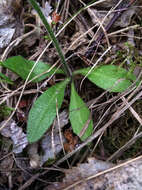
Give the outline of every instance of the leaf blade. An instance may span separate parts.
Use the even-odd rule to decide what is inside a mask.
[[[69,111],[69,116],[74,133],[79,136],[86,124],[90,117],[90,112],[88,108],[80,97],[77,93],[75,89],[74,85],[72,82],[71,89],[71,97]],[[83,140],[83,141],[91,135],[93,131],[93,123],[91,119],[90,122],[89,122],[86,130],[83,135],[82,137],[81,135],[81,140]]]
[[[35,62],[33,61],[24,59],[22,56],[13,56],[2,62],[2,66],[3,66],[9,69],[18,75],[24,80],[26,80],[27,77],[33,66]],[[51,69],[51,65],[43,63],[44,62],[39,61],[31,74],[29,78],[29,81],[38,75],[42,74],[42,73],[47,71]],[[55,72],[56,68],[53,68],[51,71],[39,77],[32,81],[34,82],[38,82],[50,76]],[[63,71],[60,69],[58,69],[56,73],[63,74]]]
[[[123,68],[119,68],[118,66],[112,65],[102,65],[104,66],[100,66],[92,70],[91,73],[88,74],[88,73],[91,68],[82,69],[75,72],[75,74],[81,74],[85,76],[86,74],[88,79],[99,87],[109,91],[112,92],[122,92],[126,90],[131,84],[132,86],[132,82],[136,80],[136,79],[135,75],[128,73],[128,71]]]
[[[0,73],[0,81],[3,81],[9,84],[13,84],[13,81],[8,78],[7,76],[2,73]]]
[[[56,99],[58,104],[58,108],[59,110],[61,106],[63,101],[64,96],[64,92],[67,84],[69,81],[68,79],[63,82],[57,84],[51,87],[40,96],[36,101],[31,109],[29,113],[28,124],[27,131],[28,137],[28,141],[31,143],[36,141],[40,139],[41,137],[46,131],[49,128],[53,121],[56,116]]]

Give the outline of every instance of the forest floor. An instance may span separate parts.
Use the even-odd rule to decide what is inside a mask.
[[[29,113],[34,103],[46,90],[50,89],[65,80],[65,76],[60,69],[64,71],[64,68],[58,52],[53,44],[45,27],[36,11],[34,10],[29,1],[20,0],[12,1],[3,0],[0,4],[0,76],[0,190],[49,189],[76,189],[68,185],[74,184],[82,178],[76,169],[81,170],[81,164],[87,163],[92,164],[92,160],[96,159],[102,168],[95,173],[91,171],[89,176],[89,168],[94,167],[91,165],[87,166],[88,175],[83,177],[88,177],[101,171],[101,172],[120,162],[133,159],[142,156],[142,151],[141,147],[142,141],[142,84],[141,86],[142,77],[142,1],[134,0],[96,0],[92,1],[86,0],[47,0],[38,0],[39,5],[51,27],[58,41],[64,56],[68,71],[73,77],[71,86],[68,82],[60,110],[54,101],[57,116],[49,129],[44,131],[42,137],[37,141],[31,144],[27,139],[27,128],[29,117]],[[30,59],[35,65],[38,60],[54,69],[51,76],[43,77],[43,79],[35,82],[29,82],[25,73],[29,73],[28,68],[25,64],[31,64]],[[125,84],[118,86],[115,82],[115,87],[110,89],[108,86],[117,76],[118,72],[113,72],[113,67],[121,70],[120,74],[125,78],[118,77],[116,82],[121,83],[123,79]],[[75,114],[71,116],[71,106],[79,104],[85,105],[85,111],[80,113],[78,109]],[[32,125],[40,125],[40,112],[42,112],[44,105],[48,104],[46,98],[40,111],[35,114]],[[83,125],[83,129],[78,128],[88,113],[89,114],[87,121]],[[92,125],[91,134],[86,132],[91,125],[89,121]],[[70,175],[70,182],[64,179],[66,175]],[[74,98],[76,98],[76,104],[71,103],[70,99],[75,102]],[[38,127],[35,131],[35,135],[38,136]],[[95,68],[101,68],[97,73]],[[51,89],[51,99],[54,94]],[[41,74],[38,69],[36,75]],[[73,74],[79,70],[78,75]],[[9,67],[9,63],[14,65]],[[89,74],[94,71],[94,75]],[[109,164],[104,167],[103,164]],[[105,183],[102,179],[102,184]],[[86,187],[81,186],[82,189]]]

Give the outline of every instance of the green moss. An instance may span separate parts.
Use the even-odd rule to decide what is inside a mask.
[[[13,110],[14,109],[3,104],[1,105],[0,106],[0,121],[9,116]]]
[[[139,123],[134,117],[130,111],[128,109],[122,117],[119,118],[119,122],[117,121],[109,128],[107,130],[102,138],[104,149],[107,153],[108,154],[107,156],[109,157],[123,146],[130,140],[132,139],[134,135],[137,131],[139,129],[138,133],[139,131],[139,134],[142,130],[141,128],[139,128],[140,124]],[[141,150],[142,138],[140,138],[124,152],[119,159],[126,159],[134,157],[140,154],[141,152]],[[141,117],[142,113],[142,101],[140,100],[138,100],[133,106],[134,109]],[[100,149],[96,150],[99,151],[99,150]]]

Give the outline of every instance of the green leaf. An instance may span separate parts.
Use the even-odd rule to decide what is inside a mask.
[[[91,135],[93,131],[93,123],[90,116],[90,112],[87,106],[86,105],[77,93],[75,89],[74,85],[72,82],[71,89],[71,96],[69,112],[69,116],[73,130],[76,135],[80,136],[80,134],[83,130],[85,127],[86,129],[83,134],[84,135],[80,137],[83,141]]]
[[[86,76],[86,74],[88,79],[99,87],[109,91],[112,92],[122,92],[126,90],[136,79],[135,75],[131,74],[133,73],[128,73],[128,71],[123,68],[117,67],[119,66],[111,65],[105,65],[96,68],[92,70],[90,74],[88,76],[88,73],[91,68],[87,68],[79,70],[73,73],[76,74],[81,74],[85,76]]]
[[[33,61],[27,60],[25,59],[21,56],[16,56],[9,58],[3,62],[2,61],[2,66],[3,66],[9,69],[14,72],[18,75],[23,79],[26,80],[27,77],[33,66],[35,62]],[[51,67],[51,65],[43,63],[44,62],[39,61],[31,74],[29,80],[30,80],[46,71],[48,71]],[[32,81],[34,82],[38,82],[50,76],[55,72],[56,68],[53,68],[51,71],[39,77]],[[56,73],[62,73],[64,72],[60,69],[58,69]]]
[[[13,81],[12,81],[6,76],[2,73],[0,73],[0,81],[3,81],[9,84],[13,84]]]
[[[66,81],[57,84],[51,87],[40,96],[35,102],[29,113],[28,124],[27,131],[28,137],[28,141],[31,143],[36,141],[40,139],[44,133],[45,133],[52,123],[54,119],[56,116],[56,101],[59,110],[61,106],[63,101],[64,96],[64,92],[67,84],[69,81],[69,79],[64,80]]]

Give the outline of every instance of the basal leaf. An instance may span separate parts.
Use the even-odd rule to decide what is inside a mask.
[[[0,73],[0,81],[3,81],[9,84],[13,84],[13,81],[12,81],[6,76],[2,73]]]
[[[27,131],[28,137],[28,141],[31,143],[36,141],[39,140],[46,131],[49,128],[53,121],[56,116],[56,101],[59,110],[61,106],[63,101],[65,88],[67,84],[69,81],[67,78],[65,81],[57,84],[51,87],[40,96],[35,102],[29,113],[28,124]]]
[[[3,66],[9,69],[14,72],[18,75],[23,79],[26,80],[27,77],[33,66],[35,62],[33,61],[27,60],[25,59],[21,56],[13,56],[15,57],[11,57],[6,60],[2,62],[2,66]],[[48,71],[51,67],[51,65],[43,63],[44,62],[39,61],[31,74],[29,80],[30,80],[46,71]],[[53,68],[51,71],[35,79],[33,82],[38,82],[50,76],[55,72],[56,68]],[[62,73],[64,72],[60,69],[58,69],[56,73]]]
[[[73,130],[76,135],[80,136],[80,133],[84,130],[84,132],[82,137],[81,135],[81,140],[83,140],[83,141],[91,135],[93,130],[93,121],[92,123],[90,112],[88,108],[80,97],[77,93],[75,89],[74,85],[72,82],[71,91],[71,97],[69,111],[69,116]],[[87,129],[85,130],[83,129]]]
[[[122,92],[126,90],[136,79],[135,75],[128,73],[128,71],[123,68],[117,67],[119,66],[111,65],[105,65],[96,68],[92,70],[90,74],[88,76],[88,73],[91,68],[87,68],[76,71],[75,74],[81,74],[85,76],[86,75],[89,80],[101,88],[102,88],[111,92]]]

